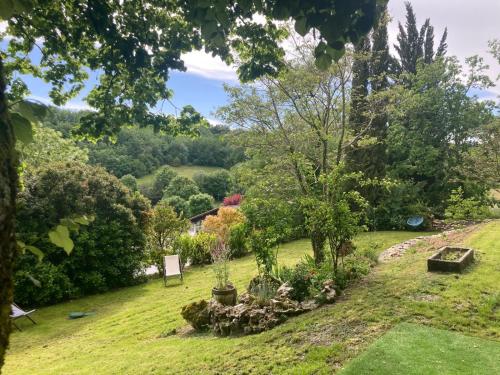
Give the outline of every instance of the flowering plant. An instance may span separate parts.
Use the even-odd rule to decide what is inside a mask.
[[[214,264],[213,267],[216,279],[216,289],[223,290],[221,289],[226,289],[228,285],[230,285],[228,278],[229,276],[229,268],[228,264],[229,256],[229,249],[222,240],[218,240],[216,244],[212,249],[211,253]]]

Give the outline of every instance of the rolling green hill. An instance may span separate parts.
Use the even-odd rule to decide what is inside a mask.
[[[169,167],[179,174],[181,176],[192,178],[196,173],[200,172],[209,173],[213,172],[224,169],[219,167],[201,166],[181,166],[175,167],[164,165],[152,173],[137,179],[138,185],[143,186],[152,184],[155,176],[161,168]]]

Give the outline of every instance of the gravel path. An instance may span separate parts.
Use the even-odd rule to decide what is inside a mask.
[[[403,242],[392,246],[385,250],[380,254],[378,258],[379,262],[386,262],[392,259],[400,257],[410,248],[419,243],[424,242],[430,242],[437,239],[441,240],[445,240],[453,238],[456,235],[463,232],[471,227],[457,229],[445,231],[434,235],[428,236],[420,236]]]

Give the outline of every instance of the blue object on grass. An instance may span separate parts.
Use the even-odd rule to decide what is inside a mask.
[[[424,219],[422,216],[411,216],[411,217],[407,219],[407,223],[409,226],[416,227],[420,226],[423,223]]]
[[[77,319],[82,318],[86,316],[94,315],[94,313],[92,312],[72,312],[68,314],[69,319]]]

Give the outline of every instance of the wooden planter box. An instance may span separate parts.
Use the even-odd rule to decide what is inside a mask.
[[[437,253],[427,259],[428,271],[433,272],[454,272],[461,273],[469,265],[474,261],[474,252],[472,249],[468,248],[450,247],[446,246],[441,248]],[[455,260],[446,260],[445,257],[452,252],[462,254],[459,258]]]

